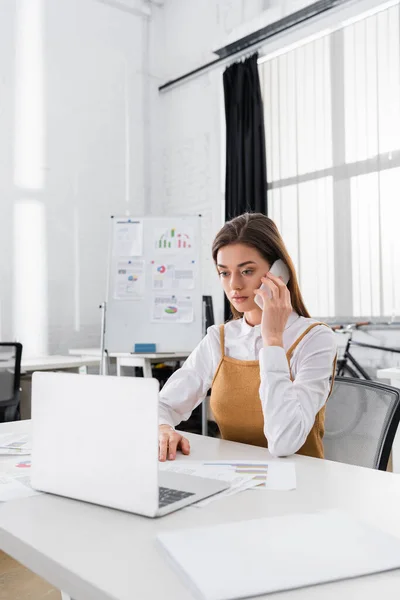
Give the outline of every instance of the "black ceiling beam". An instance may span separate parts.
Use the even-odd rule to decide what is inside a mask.
[[[297,26],[330,10],[351,1],[352,0],[320,0],[310,5],[283,18],[215,51],[219,58],[209,62],[185,74],[167,82],[158,88],[160,92],[165,90],[224,61],[228,58],[240,53],[250,50],[256,46],[258,47],[267,40],[287,30]]]

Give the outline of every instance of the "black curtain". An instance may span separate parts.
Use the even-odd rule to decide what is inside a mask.
[[[234,63],[226,69],[223,76],[226,123],[226,170],[225,193],[225,214],[226,220],[232,219],[245,211],[267,213],[267,183],[265,141],[263,107],[257,61],[258,53],[241,62]]]
[[[267,215],[267,179],[263,107],[257,62],[258,54],[254,54],[244,61],[235,63],[226,69],[223,76],[226,124],[226,168],[225,191],[225,219],[229,220],[245,212],[260,212]],[[229,301],[225,298],[225,320],[231,318]]]

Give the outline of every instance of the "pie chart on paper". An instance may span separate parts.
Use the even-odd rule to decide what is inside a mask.
[[[168,314],[176,314],[178,310],[179,309],[175,306],[168,306],[165,308],[165,312]]]

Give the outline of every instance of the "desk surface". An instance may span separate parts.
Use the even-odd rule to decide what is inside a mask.
[[[114,510],[49,495],[43,495],[7,503],[0,507],[0,548],[77,600],[154,600],[160,598],[179,600],[189,600],[193,597],[167,562],[155,539],[158,531],[291,513],[333,508],[344,510],[400,537],[400,476],[321,460],[296,456],[289,459],[296,461],[297,479],[297,490],[289,492],[265,491],[249,491],[217,501],[202,509],[189,507],[160,519],[150,519]],[[367,600],[398,597],[400,586],[400,570],[388,573],[264,596],[265,600],[353,600],[358,597]],[[270,459],[268,450],[189,434],[193,459]],[[15,430],[16,426],[6,424],[0,427],[0,433],[6,430]],[[22,429],[29,427],[29,422],[21,422],[16,425]]]
[[[84,366],[98,366],[100,362],[100,359],[93,356],[83,356],[79,357],[56,355],[50,355],[46,356],[21,358],[21,372],[31,372],[41,370],[67,369],[78,368]],[[14,368],[15,362],[14,360],[0,360],[0,368]]]
[[[111,358],[141,358],[153,360],[174,360],[178,358],[186,358],[190,353],[186,351],[181,352],[159,353],[140,353],[118,352],[109,352],[108,355]],[[72,356],[84,356],[101,357],[101,350],[98,348],[85,348],[81,349],[70,349],[68,353]]]
[[[381,369],[377,370],[377,376],[378,378],[389,379],[396,379],[400,380],[400,367],[391,367],[393,368],[389,368]]]
[[[99,365],[100,359],[92,356],[83,356],[79,357],[56,355],[49,355],[49,356],[26,358],[22,358],[21,363],[21,370],[24,371],[47,370],[71,368],[78,368],[82,366],[94,366]]]

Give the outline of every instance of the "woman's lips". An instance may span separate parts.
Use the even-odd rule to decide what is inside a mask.
[[[236,303],[241,303],[247,300],[249,298],[246,296],[242,296],[238,297],[233,297],[232,300]]]

